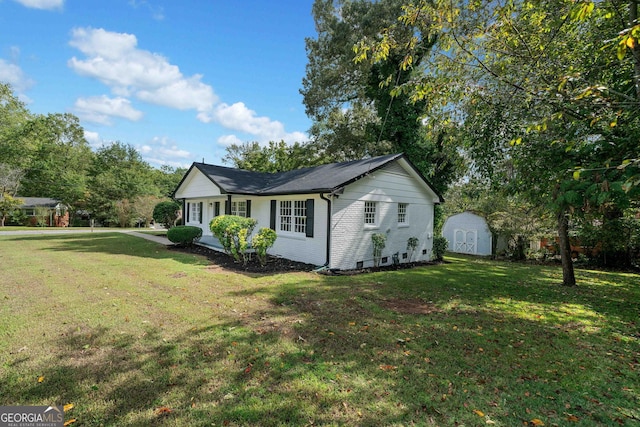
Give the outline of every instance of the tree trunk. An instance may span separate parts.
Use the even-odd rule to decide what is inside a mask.
[[[561,257],[563,276],[563,286],[575,286],[576,282],[575,278],[569,238],[568,231],[568,217],[565,209],[562,207],[557,216],[558,223],[559,247]]]

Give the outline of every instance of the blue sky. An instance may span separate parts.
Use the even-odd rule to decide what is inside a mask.
[[[180,0],[0,0],[0,81],[10,84],[32,113],[41,114],[70,112],[79,117],[88,141],[95,148],[118,140],[136,147],[147,162],[156,167],[163,165],[187,167],[194,161],[220,164],[228,144],[255,140],[265,145],[269,140],[304,141],[311,123],[306,116],[299,91],[307,62],[304,38],[316,36],[311,10],[313,0]]]

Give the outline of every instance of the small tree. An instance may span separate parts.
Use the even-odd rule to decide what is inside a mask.
[[[253,237],[252,241],[252,245],[256,253],[258,259],[261,265],[265,266],[267,262],[267,253],[268,249],[272,247],[276,240],[277,236],[275,231],[269,228],[261,228],[257,234]]]
[[[407,242],[407,250],[409,253],[409,262],[411,262],[413,257],[413,255],[418,246],[419,240],[417,237],[410,237]]]
[[[380,263],[382,252],[386,245],[386,235],[381,233],[375,233],[371,236],[373,244],[373,253],[374,267],[379,267]]]
[[[233,215],[223,215],[215,218],[210,222],[210,228],[212,232],[220,242],[227,253],[233,256],[237,262],[242,261],[245,266],[250,258],[248,251],[250,244],[250,238],[254,228],[257,224],[256,219],[242,217]]]
[[[161,224],[166,228],[169,229],[174,226],[177,219],[179,215],[180,206],[177,202],[171,201],[165,201],[157,204],[153,211],[153,219],[157,222]]]
[[[10,215],[16,210],[24,203],[23,200],[13,197],[7,193],[5,193],[0,196],[0,226],[4,227],[6,218]]]

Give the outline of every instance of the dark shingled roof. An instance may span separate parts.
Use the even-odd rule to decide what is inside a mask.
[[[199,170],[226,193],[260,195],[292,194],[326,192],[330,192],[381,167],[402,156],[401,153],[361,160],[329,164],[277,173],[264,173],[194,162],[193,166]]]
[[[40,197],[22,197],[16,196],[17,199],[21,199],[24,203],[19,207],[24,208],[47,207],[52,208],[56,207],[60,202],[56,199]]]
[[[265,173],[200,163],[194,163],[191,168],[197,168],[225,193],[252,195],[275,195],[332,192],[368,174],[377,170],[398,159],[403,158],[408,161],[403,154],[393,154],[360,160],[329,164],[277,173]],[[433,189],[426,179],[416,170],[419,176]],[[182,181],[177,187],[181,187]],[[188,171],[183,181],[189,173]]]

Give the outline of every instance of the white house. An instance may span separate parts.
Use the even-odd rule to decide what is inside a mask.
[[[193,163],[175,190],[174,197],[182,201],[186,225],[193,225],[203,228],[203,241],[215,241],[209,228],[210,221],[218,215],[229,214],[251,217],[258,221],[257,228],[270,227],[276,231],[277,239],[269,253],[273,255],[334,269],[352,269],[373,266],[373,248],[371,234],[384,233],[387,237],[380,265],[431,259],[433,238],[434,206],[443,200],[424,177],[402,153],[361,160],[330,164],[279,173],[262,173],[201,163]],[[418,246],[412,253],[406,248],[409,237],[418,238]]]
[[[448,217],[443,226],[442,235],[448,240],[448,250],[453,252],[480,255],[492,255],[492,235],[486,221],[483,217],[468,211]]]

